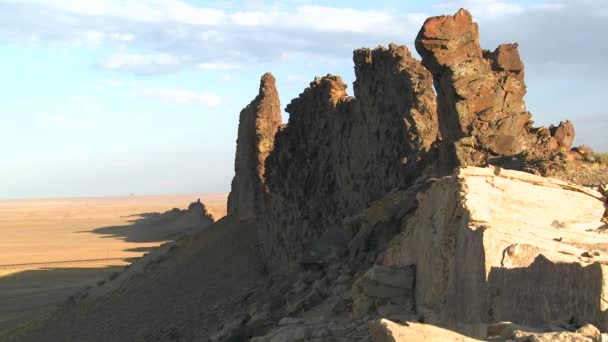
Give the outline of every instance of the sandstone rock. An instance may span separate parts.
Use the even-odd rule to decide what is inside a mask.
[[[416,265],[415,301],[417,311],[428,323],[445,323],[449,325],[496,321],[511,321],[532,326],[553,321],[580,323],[589,322],[603,329],[608,329],[606,298],[608,293],[604,285],[608,276],[606,249],[608,238],[591,230],[602,226],[601,218],[605,209],[601,194],[593,190],[553,179],[497,168],[461,168],[455,175],[436,181],[425,194],[414,216],[407,223],[408,229],[393,240],[385,255],[385,266]],[[592,249],[604,252],[591,259],[579,257],[583,253]],[[563,229],[552,226],[553,221],[563,222]]]
[[[397,304],[404,310],[400,314],[407,315],[413,313],[413,303],[414,277],[415,271],[413,267],[388,267],[379,265],[375,265],[353,284],[352,292],[353,304],[353,315],[360,316],[377,309],[386,304]]]
[[[599,330],[594,326],[590,324],[587,324],[581,327],[582,328],[577,329],[575,333],[580,334],[584,336],[590,337],[594,342],[601,342],[601,334]]]
[[[556,140],[558,146],[563,148],[567,150],[570,150],[574,141],[575,136],[575,132],[573,124],[569,121],[563,121],[556,127],[551,125],[549,129],[552,137]]]
[[[487,340],[502,340],[513,339],[516,331],[529,330],[517,324],[510,322],[499,322],[497,323],[489,324],[487,328],[486,337]]]
[[[228,214],[237,216],[242,219],[248,219],[255,218],[257,211],[256,207],[261,201],[260,197],[264,190],[265,161],[273,147],[275,135],[282,122],[281,111],[278,93],[275,86],[275,79],[269,72],[262,76],[258,95],[246,108],[241,111],[240,116],[235,163],[235,176],[232,182],[232,187],[228,202]]]
[[[425,324],[408,322],[402,325],[397,324],[389,320],[383,319],[369,322],[369,327],[373,342],[418,342],[441,341],[450,341],[471,342],[480,341],[465,336],[449,330],[434,326]]]
[[[576,333],[568,332],[559,332],[539,333],[535,333],[531,334],[526,332],[516,332],[513,339],[509,341],[520,342],[595,342],[596,340],[584,335]]]

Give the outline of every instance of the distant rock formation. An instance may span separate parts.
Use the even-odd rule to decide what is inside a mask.
[[[228,199],[228,214],[237,216],[242,219],[251,219],[256,217],[256,205],[261,202],[260,197],[264,190],[265,161],[273,147],[275,135],[282,122],[279,96],[276,89],[275,78],[268,72],[261,79],[258,96],[245,108],[241,111],[240,115],[235,164],[235,176],[232,182],[232,189]]]

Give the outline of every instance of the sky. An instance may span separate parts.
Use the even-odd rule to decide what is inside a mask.
[[[608,1],[600,0],[501,1],[497,0],[377,1],[344,1],[300,0],[282,1],[114,0],[0,0],[0,165],[0,199],[54,197],[227,192],[232,178],[239,112],[257,95],[260,75],[270,70],[275,76],[283,108],[318,75],[340,74],[351,90],[354,79],[352,50],[394,43],[406,45],[414,52],[413,41],[426,17],[454,13],[461,7],[469,9],[479,24],[482,48],[493,50],[501,43],[518,42],[526,68],[527,106],[537,125],[557,124],[560,120],[571,119],[577,131],[576,144],[587,144],[598,150],[608,151],[608,113],[605,105],[608,53]]]

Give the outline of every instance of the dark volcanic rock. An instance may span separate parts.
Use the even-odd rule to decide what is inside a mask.
[[[549,128],[551,135],[556,141],[558,147],[562,147],[567,150],[571,148],[574,141],[575,135],[575,130],[573,124],[569,121],[563,121],[556,127],[552,125]]]
[[[459,10],[455,15],[435,17],[427,19],[416,40],[416,47],[422,58],[422,64],[432,72],[437,93],[439,126],[446,148],[454,147],[456,165],[478,165],[487,163],[488,156],[511,156],[527,150],[530,144],[529,129],[531,125],[531,114],[526,111],[523,98],[526,92],[524,81],[524,68],[517,50],[517,44],[502,44],[494,52],[482,51],[479,45],[478,25],[473,22],[470,13],[465,10]]]
[[[346,86],[339,77],[330,75],[315,79],[305,91],[285,108],[290,115],[288,125],[277,134],[274,149],[266,161],[266,185],[270,193],[265,198],[264,213],[260,221],[260,241],[267,260],[272,264],[286,266],[298,260],[306,246],[330,227],[339,223],[344,217],[360,211],[372,201],[382,197],[393,189],[409,184],[425,166],[425,157],[438,137],[436,105],[431,76],[412,56],[405,46],[390,45],[389,48],[361,49],[353,52],[357,79],[354,85],[356,98],[347,96]]]
[[[235,176],[232,182],[232,189],[228,201],[228,214],[237,216],[242,219],[250,219],[256,216],[256,204],[260,203],[260,197],[264,190],[265,161],[273,147],[275,135],[282,122],[279,96],[275,86],[275,79],[269,72],[262,76],[258,95],[246,108],[241,111],[240,116],[235,163]]]

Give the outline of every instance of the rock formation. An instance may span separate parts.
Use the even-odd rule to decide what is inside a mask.
[[[261,202],[260,197],[264,190],[265,161],[273,147],[275,135],[282,122],[279,97],[275,84],[275,78],[267,72],[261,79],[258,96],[245,108],[240,113],[235,164],[235,176],[232,182],[232,189],[228,201],[228,214],[237,216],[242,219],[250,219],[255,217],[256,211],[255,205]]]
[[[562,121],[557,127],[552,125],[549,128],[551,135],[555,140],[557,146],[565,149],[566,150],[570,150],[574,141],[575,136],[575,132],[573,124],[569,121]]]
[[[519,55],[516,44],[502,44],[494,52],[484,51],[480,48],[478,26],[472,20],[470,13],[462,9],[453,16],[441,16],[427,19],[416,40],[416,48],[422,57],[422,64],[433,73],[438,105],[439,127],[446,149],[453,153],[449,158],[455,158],[455,166],[482,165],[488,163],[492,157],[516,155],[531,148],[534,141],[529,132],[532,124],[530,113],[526,111],[523,98],[526,92],[524,81],[524,66]]]
[[[272,275],[301,270],[320,271],[316,282],[298,281],[292,292],[304,295],[299,300],[289,301],[285,313],[290,315],[325,306],[333,315],[344,310],[346,300],[353,320],[373,316],[403,320],[418,319],[455,328],[460,324],[512,320],[529,325],[558,320],[575,324],[591,323],[608,330],[603,301],[604,266],[597,262],[604,257],[597,242],[605,208],[598,193],[574,185],[501,168],[464,168],[452,174],[454,167],[498,165],[532,172],[549,173],[553,164],[564,161],[574,138],[574,127],[568,120],[550,128],[532,128],[531,114],[525,108],[524,67],[515,44],[503,44],[491,53],[480,48],[478,28],[467,11],[461,10],[454,15],[428,18],[415,41],[423,61],[415,60],[406,47],[391,44],[388,48],[355,50],[353,59],[355,67],[354,97],[348,96],[341,77],[330,75],[317,79],[286,107],[290,121],[277,132],[272,149],[265,160],[264,192],[255,196],[254,208],[262,257]],[[347,323],[337,318],[333,323],[306,321],[283,325],[259,340],[273,340],[272,335],[317,337],[306,327],[311,324],[327,330]],[[329,273],[351,269],[355,277],[345,284]],[[350,283],[351,292],[330,293],[331,284],[340,288]]]
[[[278,102],[275,87],[265,87],[264,75],[260,95],[241,114],[233,190],[228,209],[242,218],[258,217],[260,242],[266,260],[276,268],[291,268],[302,259],[304,251],[327,230],[340,224],[343,219],[363,210],[372,202],[399,188],[406,188],[423,173],[427,177],[449,174],[455,166],[482,166],[492,164],[550,174],[554,157],[571,144],[575,134],[572,124],[566,121],[550,129],[532,129],[531,114],[525,110],[524,67],[515,44],[502,44],[493,52],[483,51],[479,45],[478,28],[467,11],[461,10],[454,15],[428,18],[416,39],[416,47],[422,57],[422,62],[415,60],[406,47],[392,44],[387,48],[355,50],[353,58],[355,66],[354,98],[347,95],[346,86],[338,76],[317,77],[304,92],[287,106],[290,121],[280,129]]]
[[[290,115],[288,125],[277,133],[275,145],[266,162],[266,185],[269,191],[263,203],[265,209],[260,220],[261,242],[268,261],[276,266],[283,267],[297,262],[306,246],[328,228],[340,223],[343,218],[362,210],[372,201],[382,197],[393,189],[409,184],[425,167],[425,159],[437,137],[436,105],[430,74],[411,55],[405,46],[390,45],[388,49],[381,47],[374,50],[362,49],[354,52],[356,78],[355,87],[355,98],[347,96],[346,86],[339,77],[330,75],[315,79],[305,91],[285,108]]]

